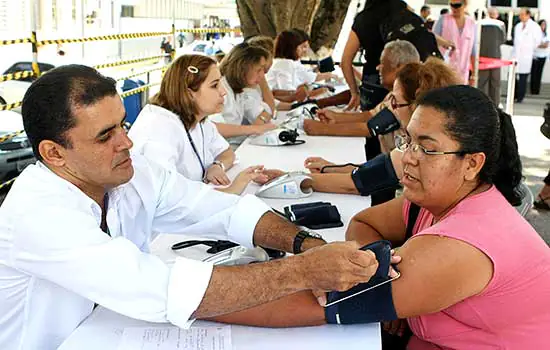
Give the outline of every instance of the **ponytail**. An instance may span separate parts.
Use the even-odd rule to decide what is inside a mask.
[[[519,205],[521,201],[521,196],[516,190],[522,179],[522,166],[519,154],[515,130],[512,121],[511,116],[499,108],[498,113],[500,124],[500,150],[497,163],[496,173],[493,178],[493,182],[496,187],[512,205]]]

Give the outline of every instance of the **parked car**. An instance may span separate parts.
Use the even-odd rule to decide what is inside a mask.
[[[26,91],[32,82],[38,78],[33,76],[17,80],[10,80],[0,83],[0,104],[9,104],[21,101],[23,98]],[[22,61],[24,62],[18,62],[14,64],[3,73],[3,75],[10,74],[20,71],[32,71],[32,62]],[[54,68],[53,65],[46,63],[38,63],[40,72],[45,72]]]
[[[0,179],[6,180],[17,175],[28,165],[36,162],[31,145],[25,133],[24,132],[15,137],[0,143]],[[0,111],[0,138],[8,134],[23,130],[23,123],[21,114],[13,111]]]

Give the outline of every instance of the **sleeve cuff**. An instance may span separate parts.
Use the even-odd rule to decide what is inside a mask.
[[[235,210],[231,216],[228,233],[229,240],[236,242],[246,247],[250,248],[254,247],[253,242],[253,237],[255,228],[259,220],[266,212],[270,210],[269,206],[255,196],[249,194],[241,198],[236,205]]]
[[[168,287],[167,308],[167,319],[173,324],[184,329],[188,329],[194,321],[191,317],[200,304],[208,287],[213,270],[212,264],[194,260],[182,258],[177,258],[171,270]]]

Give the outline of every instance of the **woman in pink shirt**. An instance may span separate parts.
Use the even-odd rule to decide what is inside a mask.
[[[417,107],[408,125],[406,134],[399,138],[396,146],[403,151],[403,197],[369,208],[357,214],[348,227],[347,238],[365,244],[385,239],[399,247],[401,277],[391,283],[390,296],[397,318],[407,320],[387,323],[385,328],[394,333],[401,333],[408,322],[413,334],[406,348],[413,350],[434,349],[550,349],[550,339],[545,335],[550,328],[550,249],[534,230],[510,204],[519,200],[514,190],[521,180],[521,166],[511,117],[496,108],[484,94],[475,88],[460,85],[430,91],[416,101]],[[310,292],[304,292],[269,304],[219,318],[220,321],[267,326],[289,326],[323,324],[330,318]],[[370,291],[351,299],[367,313],[384,302],[382,297],[369,304],[360,304],[369,297]],[[420,208],[418,217],[410,228],[413,237],[406,238],[410,203]],[[360,321],[362,315],[353,315]]]

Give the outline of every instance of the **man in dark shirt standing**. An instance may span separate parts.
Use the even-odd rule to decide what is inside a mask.
[[[488,13],[489,17],[482,20],[482,27],[480,40],[480,56],[501,59],[501,50],[500,46],[505,43],[506,39],[505,28],[504,23],[498,19],[499,13],[495,8],[489,8]],[[495,68],[497,69],[484,70],[480,70],[479,73],[478,87],[487,94],[497,107],[500,102],[501,68]]]

